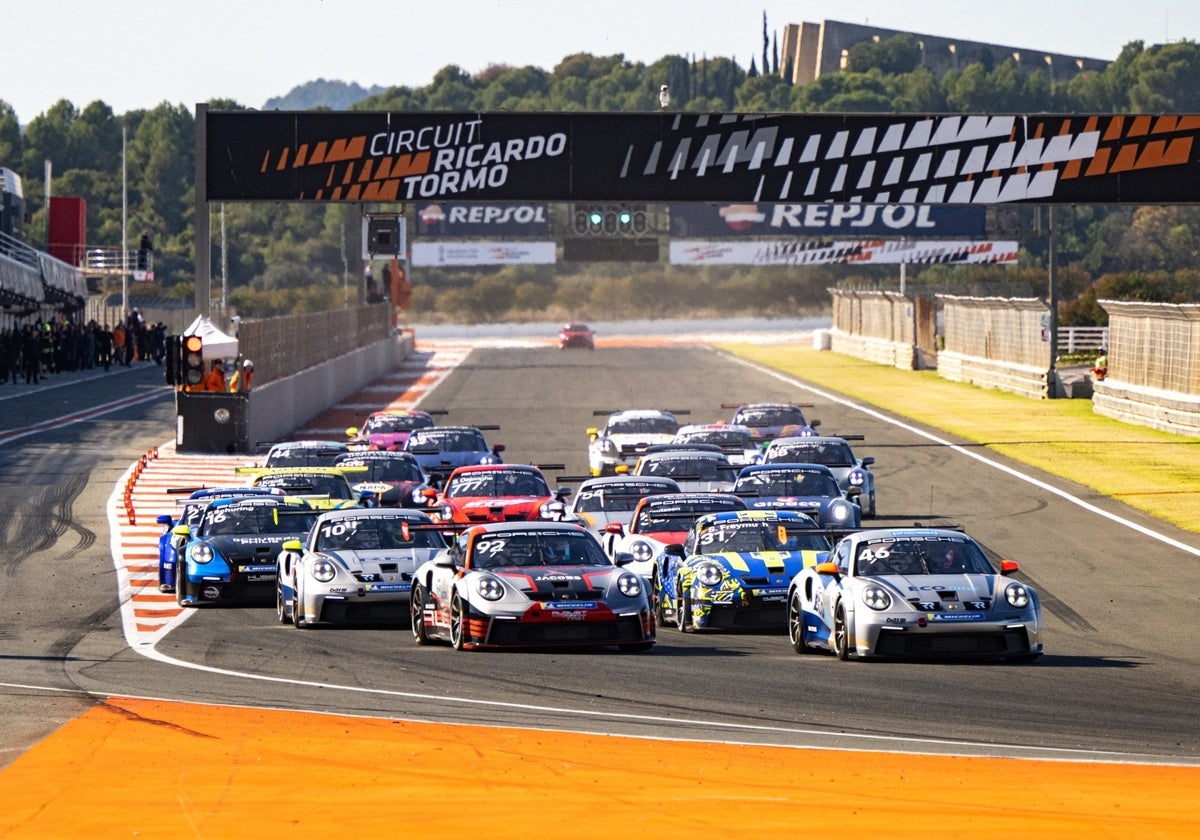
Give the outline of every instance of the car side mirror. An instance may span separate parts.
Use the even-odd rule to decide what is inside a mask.
[[[604,528],[605,533],[619,536],[623,536],[625,533],[624,525],[620,522],[611,522],[606,524]]]
[[[682,559],[686,557],[686,552],[684,546],[679,543],[672,543],[666,545],[663,550],[665,554]]]
[[[180,524],[172,528],[172,534],[186,538],[190,537],[190,527],[185,524]]]
[[[168,525],[173,522],[173,517],[168,514],[161,514],[157,516],[155,521],[159,524],[164,525]]]
[[[861,459],[861,463],[863,467],[869,466],[875,463],[876,459],[872,456],[868,456]]]

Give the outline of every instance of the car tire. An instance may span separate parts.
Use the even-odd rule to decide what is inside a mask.
[[[872,492],[869,498],[869,507],[867,511],[864,515],[867,518],[873,519],[876,518],[876,501],[874,492]]]
[[[303,611],[303,596],[298,585],[298,581],[294,581],[293,594],[292,623],[298,629],[308,629],[310,625],[306,621]]]
[[[666,615],[665,611],[661,585],[657,577],[653,578],[652,589],[654,615],[656,627],[661,628],[666,628],[670,623]]]
[[[188,596],[188,585],[186,572],[182,575],[177,574],[175,591],[177,606],[185,608],[193,605],[187,602]]]
[[[456,593],[452,596],[450,612],[450,626],[451,646],[458,651],[466,649],[467,627],[467,609],[461,597]]]
[[[291,619],[286,610],[282,584],[281,582],[277,580],[276,605],[276,617],[279,624],[287,624],[291,623]]]
[[[676,611],[675,609],[676,626],[679,631],[686,633],[692,631],[692,608],[690,596],[682,590],[677,582]]]
[[[798,654],[812,653],[813,649],[806,640],[802,605],[800,591],[796,590],[792,594],[788,604],[787,617],[787,622],[789,638],[794,651]]]
[[[850,649],[849,636],[844,607],[839,604],[835,610],[833,634],[834,647],[837,658],[842,661],[847,661],[850,657]]]
[[[410,615],[413,637],[416,644],[421,646],[428,645],[431,640],[424,622],[424,616],[425,594],[423,588],[419,585],[414,585],[411,592]]]

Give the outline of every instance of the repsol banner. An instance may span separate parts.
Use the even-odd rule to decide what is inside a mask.
[[[545,238],[550,235],[547,204],[530,204],[417,203],[415,218],[417,237],[442,238],[470,238],[512,236],[516,237]]]
[[[671,235],[678,237],[743,237],[788,234],[821,236],[830,235],[917,237],[954,237],[981,238],[985,235],[986,208],[937,205],[810,204],[765,204],[672,204],[669,209]]]
[[[1200,203],[1200,115],[884,115],[616,113],[477,113],[212,111],[202,104],[197,111],[205,201],[291,200],[296,201],[413,202],[591,201],[981,205],[1012,203]]]
[[[722,241],[672,240],[669,247],[669,262],[674,265],[738,265],[783,266],[845,264],[993,264],[1016,265],[1019,256],[1018,243],[1014,241],[802,240],[786,240]]]

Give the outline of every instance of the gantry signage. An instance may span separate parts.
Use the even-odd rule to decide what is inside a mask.
[[[1200,203],[1200,115],[823,115],[799,114],[321,112],[207,111],[203,129],[206,201],[333,201],[356,202],[540,201],[745,202],[987,205],[1004,203],[1089,204]]]

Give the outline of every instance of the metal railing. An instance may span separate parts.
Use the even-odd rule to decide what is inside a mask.
[[[1092,326],[1073,326],[1069,327],[1059,327],[1057,338],[1058,351],[1059,355],[1072,355],[1095,351],[1102,347],[1107,347],[1109,342],[1109,328]]]

